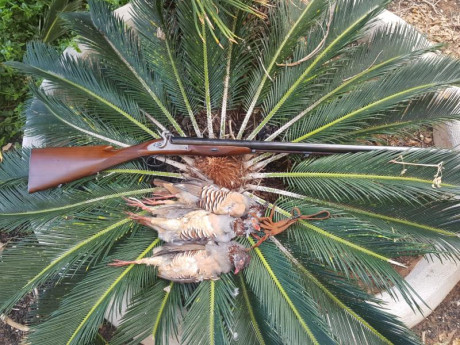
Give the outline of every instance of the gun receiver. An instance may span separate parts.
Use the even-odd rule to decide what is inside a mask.
[[[160,155],[224,156],[230,156],[261,152],[278,152],[312,154],[310,153],[323,154],[345,153],[381,150],[388,150],[398,152],[405,151],[413,148],[403,147],[319,144],[293,143],[212,139],[177,137],[172,137],[169,132],[162,133],[162,139],[156,139],[141,144],[120,149],[115,149],[111,146],[56,147],[32,149],[30,160],[28,188],[29,193],[40,191],[95,174],[99,172],[122,163],[145,156]]]

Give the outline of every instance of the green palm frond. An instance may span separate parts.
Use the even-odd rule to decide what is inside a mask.
[[[272,80],[272,75],[277,68],[277,63],[285,60],[293,48],[308,28],[315,24],[315,20],[322,11],[327,5],[326,1],[316,0],[306,4],[300,0],[287,3],[281,3],[271,14],[273,29],[264,38],[256,54],[260,60],[256,64],[257,68],[251,74],[248,88],[247,97],[244,102],[247,111],[239,131],[237,138],[242,138],[248,122],[253,113],[255,107],[259,104],[262,93],[267,89],[266,84],[268,80]]]
[[[261,305],[258,305],[256,296],[248,289],[247,284],[241,275],[238,280],[238,294],[235,301],[236,305],[236,319],[235,332],[237,337],[233,343],[236,343],[240,341],[249,344],[255,344],[264,345],[268,343],[277,344],[282,344],[279,338],[271,327],[264,327],[267,323],[263,313],[259,309]]]
[[[106,264],[115,258],[122,258],[126,259],[134,257],[139,258],[145,257],[159,241],[154,239],[154,235],[151,231],[149,236],[145,234],[128,237],[122,247],[115,250],[113,256],[109,257],[104,261],[72,289],[70,293],[61,303],[60,308],[36,329],[32,331],[29,337],[29,341],[34,344],[49,344],[49,339],[61,344],[76,344],[89,343],[96,335],[99,325],[103,320],[105,311],[111,303],[117,305],[122,302],[125,293],[134,293],[153,280],[153,271],[140,267],[129,266],[121,270],[114,270]],[[86,296],[84,306],[81,302],[82,294]]]
[[[412,289],[393,269],[388,263],[399,264],[389,258],[394,256],[421,254],[430,252],[429,248],[414,242],[410,242],[388,231],[384,231],[364,221],[336,213],[334,217],[318,224],[318,222],[305,222],[301,221],[299,225],[292,226],[288,234],[289,248],[300,256],[307,255],[310,259],[315,260],[332,269],[341,271],[345,277],[358,277],[362,283],[369,288],[386,289],[395,286],[410,306],[416,307],[419,302],[417,297],[412,295]],[[285,217],[290,215],[284,208],[298,207],[303,214],[315,213],[321,210],[313,205],[296,200],[288,200],[275,209],[279,214]]]
[[[312,35],[314,40],[313,45],[307,49],[306,54],[316,53],[312,58],[301,64],[295,77],[290,78],[283,91],[275,93],[281,98],[270,101],[273,105],[263,121],[247,138],[252,140],[272,116],[292,97],[296,97],[301,87],[301,84],[315,78],[315,74],[321,70],[323,64],[328,60],[333,58],[341,53],[343,48],[357,39],[362,33],[360,31],[370,19],[378,14],[383,8],[387,1],[360,1],[358,7],[356,2],[352,1],[338,1],[336,4],[330,7],[329,11],[334,11],[332,16],[324,19],[328,23],[321,26],[323,27],[316,29],[323,31],[323,36],[320,40],[318,35]],[[278,62],[283,63],[286,57],[280,57]],[[314,47],[322,47],[317,53]],[[304,44],[301,40],[299,44]],[[322,43],[324,37],[324,45]]]
[[[84,190],[68,193],[64,190],[41,193],[40,194],[31,196],[19,186],[15,188],[5,188],[0,191],[1,196],[8,196],[8,200],[2,200],[1,206],[4,211],[0,216],[0,223],[6,230],[14,228],[26,223],[31,219],[41,223],[46,223],[67,216],[72,212],[76,212],[107,207],[118,207],[124,204],[120,197],[129,197],[133,196],[142,197],[142,195],[153,192],[155,188],[146,188],[116,189],[110,187],[98,188],[94,185],[90,183]]]
[[[419,98],[416,102],[410,101],[402,105],[401,109],[391,109],[383,116],[371,122],[369,126],[350,133],[349,138],[375,139],[375,134],[394,134],[423,126],[432,126],[440,123],[457,119],[460,114],[460,94],[457,93],[454,88],[449,88],[444,91],[429,93]],[[346,135],[341,138],[346,139]]]
[[[112,14],[107,3],[101,2],[91,2],[90,11],[90,18],[84,18],[84,14],[72,14],[68,16],[74,30],[85,38],[85,42],[90,46],[98,50],[100,54],[108,55],[112,56],[114,68],[110,72],[125,77],[121,80],[129,80],[132,90],[140,91],[134,94],[141,104],[155,104],[158,109],[152,109],[152,113],[156,119],[158,113],[163,115],[179,134],[184,135],[183,131],[168,108],[168,104],[164,90],[155,84],[159,81],[153,76],[152,71],[146,63],[148,60],[142,53],[141,45],[137,36],[133,30],[125,25],[121,19]],[[124,70],[130,71],[129,76],[123,76],[128,73]]]
[[[298,142],[307,140],[330,141],[332,137],[340,141],[340,135],[337,139],[336,132],[340,130],[347,131],[359,129],[366,125],[366,120],[380,117],[379,113],[397,105],[441,87],[458,83],[460,79],[459,69],[459,62],[450,58],[434,58],[423,57],[406,66],[387,74],[383,80],[373,81],[363,85],[361,90],[351,93],[318,109],[315,115],[308,118],[297,128],[293,128],[292,134],[287,136],[293,141]]]
[[[176,41],[177,35],[177,29],[171,26],[168,16],[170,12],[160,6],[156,6],[155,3],[135,0],[132,5],[135,10],[133,14],[133,21],[142,39],[142,48],[149,60],[153,65],[152,69],[159,75],[169,96],[173,101],[176,108],[190,118],[195,134],[199,137],[203,136],[198,126],[195,115],[198,111],[196,97],[194,93],[194,88],[189,81],[184,62],[180,58],[179,42]]]
[[[398,336],[401,331],[407,333],[399,322],[395,320],[389,315],[372,306],[368,302],[378,302],[373,297],[363,292],[352,282],[346,280],[335,272],[311,261],[298,260],[279,242],[275,239],[275,244],[303,275],[305,289],[317,299],[322,308],[322,312],[328,315],[330,320],[329,323],[333,333],[340,339],[345,339],[346,344],[355,342],[362,343],[368,342],[372,338],[372,344],[389,344],[398,343],[399,339]],[[405,338],[404,342],[413,343],[417,344],[417,340],[408,334]],[[342,290],[354,291],[352,299],[348,299],[350,295],[346,293],[344,295]],[[390,328],[385,328],[389,323],[393,323]],[[349,335],[354,339],[346,339]],[[374,321],[369,323],[369,318]]]
[[[207,281],[200,284],[186,302],[186,307],[188,307],[188,311],[184,319],[181,343],[188,344],[194,344],[198,343],[209,344],[225,344],[230,342],[230,340],[234,335],[232,331],[234,319],[232,310],[234,305],[235,285],[229,276],[217,281]]]
[[[187,71],[190,88],[193,88],[198,106],[198,110],[206,113],[206,128],[209,137],[214,137],[214,132],[212,124],[212,108],[220,105],[222,101],[224,74],[225,70],[221,68],[221,64],[225,59],[224,50],[214,44],[210,44],[209,35],[209,31],[204,22],[200,26],[200,33],[193,29],[189,19],[193,11],[191,7],[192,2],[180,2],[177,7],[179,29],[183,31],[183,35],[180,47],[184,52],[183,59]]]
[[[420,55],[436,48],[430,44],[413,28],[405,24],[397,24],[384,24],[380,27],[376,28],[371,37],[367,39],[366,44],[351,48],[343,52],[343,60],[334,61],[329,68],[330,72],[326,74],[327,80],[319,80],[319,87],[306,89],[311,92],[298,92],[297,96],[287,100],[285,106],[265,118],[264,122],[275,122],[279,119],[290,119],[266,139],[271,141],[295,123],[306,117],[325,102],[340,96],[354,89],[360,88],[362,83],[381,76],[390,70],[396,68]],[[285,91],[274,87],[264,103],[264,109],[272,109],[274,100],[279,99]],[[293,60],[297,60],[310,53],[311,48],[300,46]],[[288,68],[281,78],[289,77],[297,69],[296,74],[300,73],[302,65]],[[321,36],[321,32],[314,32],[316,36]],[[389,48],[382,50],[382,45]],[[276,95],[277,90],[281,95]]]
[[[21,298],[36,288],[41,293],[30,318],[31,328],[27,341],[33,345],[106,343],[96,334],[105,317],[117,313],[124,298],[130,301],[111,344],[136,344],[147,336],[160,345],[174,339],[184,344],[417,344],[421,343],[402,323],[383,310],[378,299],[366,291],[394,290],[416,311],[423,302],[393,268],[398,256],[427,254],[453,260],[460,260],[459,216],[460,154],[452,150],[422,149],[396,154],[387,151],[303,158],[294,156],[280,164],[283,155],[265,154],[255,158],[241,157],[245,172],[242,189],[268,209],[275,207],[275,219],[290,217],[295,206],[305,215],[327,209],[332,217],[319,221],[299,221],[285,232],[251,250],[251,263],[239,276],[223,275],[220,280],[189,284],[172,283],[157,278],[153,267],[128,266],[117,269],[106,265],[112,260],[148,257],[154,247],[161,244],[154,231],[131,221],[124,197],[141,198],[154,194],[153,178],[185,179],[202,174],[196,158],[158,158],[156,168],[142,161],[130,162],[54,189],[27,194],[29,149],[6,153],[0,167],[0,230],[24,232],[23,238],[7,244],[0,256],[0,313],[8,313]],[[27,110],[26,135],[35,139],[38,146],[110,145],[120,149],[155,138],[165,129],[182,136],[231,137],[266,140],[361,143],[380,134],[389,134],[460,118],[459,95],[451,90],[460,80],[460,62],[437,54],[437,48],[406,23],[376,25],[375,18],[389,1],[382,0],[292,1],[195,0],[191,1],[133,0],[130,22],[121,21],[103,1],[90,1],[89,12],[64,12],[58,17],[78,36],[85,49],[79,56],[64,55],[43,42],[30,42],[24,61],[8,63],[32,77],[32,97]],[[248,248],[256,243],[252,238],[237,239]],[[270,205],[266,192],[279,199]],[[39,87],[35,81],[46,79]]]
[[[150,287],[133,296],[132,301],[128,308],[121,325],[111,341],[113,345],[124,344],[138,344],[138,339],[133,339],[133,334],[138,334],[140,338],[145,339],[151,337],[157,344],[166,343],[170,338],[178,339],[178,325],[182,322],[183,316],[181,297],[188,286],[159,280]]]
[[[28,176],[28,164],[30,152],[26,150],[22,151],[11,151],[5,154],[1,163],[0,178],[0,188],[4,188],[10,185],[13,186],[22,183],[24,186],[27,182],[26,180]]]
[[[289,196],[285,207],[288,209],[295,206],[299,207],[305,202],[306,212],[314,212],[326,208],[339,217],[345,217],[345,225],[347,221],[359,222],[355,229],[364,228],[368,230],[363,238],[365,245],[371,244],[368,240],[370,230],[377,238],[380,249],[384,249],[391,256],[409,255],[418,251],[422,253],[433,253],[447,257],[458,257],[460,240],[458,233],[458,204],[455,200],[438,202],[430,202],[423,205],[417,204],[404,204],[398,203],[396,207],[392,203],[373,205],[369,203],[353,202],[332,202],[319,198],[315,198],[305,195],[288,193],[284,191],[271,188],[263,188],[264,191]],[[411,246],[408,250],[397,246],[400,241],[412,241]],[[343,235],[343,227],[338,229],[338,235]],[[315,228],[309,227],[321,234],[321,229]],[[324,255],[326,263],[331,256]],[[289,216],[288,212],[283,211],[284,216]],[[308,240],[314,239],[310,234]],[[322,256],[325,252],[318,251]],[[353,242],[358,241],[355,236]],[[323,235],[329,235],[326,231]],[[386,240],[390,242],[380,242]]]
[[[47,137],[40,135],[43,131],[43,127],[51,126],[55,127],[57,134],[52,140],[56,143],[62,143],[60,145],[93,143],[98,142],[119,147],[126,147],[133,143],[132,139],[121,136],[116,124],[111,125],[107,122],[102,122],[87,116],[84,109],[80,111],[80,106],[76,105],[69,105],[56,97],[45,93],[36,87],[31,85],[30,88],[35,97],[34,103],[29,111],[34,114],[40,113],[39,116],[31,116],[29,123],[30,129],[26,133],[40,141],[47,141],[48,145],[52,144]],[[60,128],[65,128],[65,131],[59,131]],[[71,130],[67,129],[71,126]],[[58,134],[62,133],[62,137]]]
[[[340,339],[345,339],[346,343],[360,342],[365,343],[372,339],[370,343],[375,344],[418,344],[418,339],[397,320],[392,315],[388,314],[372,305],[371,303],[377,303],[373,296],[365,293],[354,284],[346,280],[335,272],[310,262],[308,266],[296,261],[296,265],[306,278],[305,287],[311,291],[311,294],[315,296],[323,307],[323,312],[328,314],[331,319],[330,324],[333,329],[334,334]],[[351,335],[352,339],[346,339]],[[351,331],[346,330],[351,327]],[[355,338],[363,337],[358,340]],[[352,294],[348,293],[353,290]],[[403,338],[400,334],[404,334]]]
[[[85,100],[90,108],[92,102],[96,102],[98,107],[104,108],[107,115],[111,114],[112,119],[108,116],[104,119],[107,121],[113,121],[113,114],[116,113],[118,122],[123,121],[123,127],[119,126],[120,130],[124,127],[131,127],[131,133],[143,133],[143,136],[136,136],[139,138],[147,139],[149,134],[152,137],[159,137],[148,125],[138,106],[130,99],[126,97],[119,97],[120,91],[106,78],[101,75],[101,67],[94,61],[77,60],[66,55],[60,55],[57,50],[40,42],[29,43],[29,47],[23,63],[14,62],[10,63],[11,66],[41,78],[46,78],[51,84],[48,88],[53,89],[67,90],[72,93],[71,97],[75,97],[75,101]],[[59,61],[58,65],[55,61]]]
[[[192,0],[191,2],[192,14],[196,31],[200,35],[204,34],[201,28],[201,24],[207,27],[216,43],[221,44],[218,36],[220,33],[228,40],[234,41],[240,37],[226,22],[224,16],[231,11],[239,10],[263,18],[264,14],[254,6],[249,5],[251,1],[243,0],[232,0],[222,1],[218,0],[214,1],[204,0]],[[263,5],[264,1],[254,1]],[[220,32],[215,32],[216,27]]]
[[[53,0],[51,3],[44,19],[43,27],[41,29],[41,39],[46,43],[50,43],[54,41],[58,38],[65,34],[67,31],[63,21],[59,14],[67,12],[73,12],[79,10],[82,6],[83,1],[79,0],[75,0],[71,1],[67,0]]]
[[[267,320],[270,326],[275,329],[281,338],[290,343],[323,344],[334,343],[327,330],[327,326],[318,314],[318,306],[312,296],[305,294],[300,283],[300,278],[293,270],[288,261],[282,259],[271,244],[267,244],[263,249],[256,248],[252,257],[252,265],[245,270],[245,275],[248,285],[258,298],[259,302],[269,319]],[[249,237],[249,244],[254,245],[254,241]]]
[[[14,250],[10,250],[3,256],[1,265],[5,281],[8,281],[8,289],[2,289],[2,299],[7,301],[0,307],[3,312],[10,310],[19,300],[31,290],[51,279],[62,279],[70,271],[74,270],[83,265],[91,266],[91,262],[96,261],[114,245],[119,238],[135,229],[130,219],[126,217],[113,221],[107,221],[108,216],[88,214],[80,219],[62,221],[59,226],[53,225],[51,234],[48,226],[33,229],[36,233],[41,232],[36,236],[31,236],[20,242]],[[17,270],[21,271],[21,279],[16,275]],[[27,284],[23,285],[23,277],[27,277]],[[75,230],[69,234],[69,229]]]
[[[420,203],[430,200],[443,200],[451,198],[458,194],[460,181],[459,176],[459,158],[457,153],[447,150],[426,149],[427,150],[407,152],[402,155],[387,152],[348,154],[311,160],[304,160],[293,167],[292,172],[256,174],[255,177],[271,178],[280,177],[285,178],[293,191],[307,195],[333,201],[368,202],[370,205],[398,200],[410,203]],[[442,176],[442,182],[438,188],[434,187],[433,176],[437,174],[438,166],[441,162]],[[422,166],[410,166],[410,164],[422,164]],[[407,170],[402,174],[403,169]]]

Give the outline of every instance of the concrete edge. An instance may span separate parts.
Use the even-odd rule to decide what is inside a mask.
[[[387,311],[396,316],[410,328],[414,327],[432,313],[435,308],[439,305],[456,285],[460,278],[460,263],[451,261],[442,261],[434,256],[432,259],[425,257],[418,263],[405,279],[405,280],[416,292],[420,298],[419,305],[421,311],[412,310],[410,306],[404,300],[400,292],[393,288],[390,293],[397,298],[392,297],[389,292],[385,292],[375,295],[382,300]]]

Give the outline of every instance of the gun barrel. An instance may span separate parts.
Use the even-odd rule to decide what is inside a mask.
[[[171,137],[171,143],[185,145],[238,146],[251,148],[252,152],[274,152],[297,153],[319,153],[323,154],[346,153],[368,152],[382,150],[396,152],[402,152],[410,150],[416,150],[419,148],[409,147],[379,146],[363,145],[348,145],[334,144],[312,143],[271,142],[265,141],[234,140],[218,139],[194,138],[184,137]]]

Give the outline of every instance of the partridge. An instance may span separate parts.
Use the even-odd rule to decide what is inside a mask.
[[[230,272],[234,267],[234,275],[249,265],[250,259],[248,252],[242,245],[232,241],[233,242],[219,243],[210,242],[206,245],[194,244],[168,244],[154,249],[152,257],[131,261],[116,260],[108,265],[119,267],[132,264],[143,264],[157,267],[157,275],[162,278],[168,280],[181,283],[190,283],[199,282],[205,280],[218,280],[221,274]]]
[[[185,241],[192,242],[205,242],[211,240],[218,242],[228,242],[236,236],[250,235],[254,229],[259,230],[256,218],[235,218],[228,215],[217,215],[208,211],[200,209],[183,209],[176,207],[170,207],[169,213],[160,208],[159,212],[164,213],[164,217],[154,217],[141,215],[132,213],[128,213],[132,219],[157,231],[160,239],[166,242],[181,242]]]
[[[171,204],[180,203],[192,207],[198,207],[213,213],[221,215],[229,215],[233,217],[240,217],[246,215],[254,204],[249,198],[242,194],[225,188],[221,188],[212,184],[210,185],[198,180],[192,180],[181,183],[171,183],[156,179],[153,184],[163,189],[155,193],[155,198],[149,199],[144,199],[144,204],[148,205]],[[166,200],[174,198],[178,200]]]

